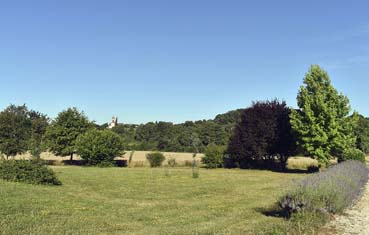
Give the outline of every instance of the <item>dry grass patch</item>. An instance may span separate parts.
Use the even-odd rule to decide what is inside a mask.
[[[307,170],[312,167],[318,167],[319,165],[317,160],[307,157],[299,156],[295,156],[297,157],[290,157],[287,162],[287,168],[290,170]]]

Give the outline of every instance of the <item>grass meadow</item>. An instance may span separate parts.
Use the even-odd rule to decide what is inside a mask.
[[[4,235],[15,234],[35,234],[39,235],[60,234],[164,234],[250,234],[252,230],[264,225],[283,223],[281,218],[265,216],[262,211],[274,204],[283,191],[294,179],[301,178],[305,174],[293,174],[254,170],[236,170],[218,169],[214,170],[200,169],[200,178],[192,179],[191,168],[170,168],[170,170],[162,168],[103,168],[68,166],[53,166],[59,179],[63,182],[63,186],[42,186],[8,182],[0,180],[0,234]]]

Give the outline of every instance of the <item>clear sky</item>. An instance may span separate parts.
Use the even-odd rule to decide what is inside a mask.
[[[139,123],[158,120],[178,122],[212,118],[217,114],[230,110],[249,106],[253,100],[262,100],[275,98],[284,99],[291,107],[296,107],[296,95],[304,75],[311,64],[319,64],[328,71],[335,87],[349,97],[353,108],[369,117],[369,5],[369,1],[326,0],[301,1],[193,0],[145,0],[103,0],[54,0],[15,1],[0,1],[0,109],[11,103],[20,104],[25,103],[31,108],[45,113],[52,117],[65,108],[73,106],[85,111],[89,118],[100,123],[108,122],[114,114],[124,123]]]

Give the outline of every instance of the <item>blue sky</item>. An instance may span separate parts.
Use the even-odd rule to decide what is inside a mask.
[[[275,98],[284,99],[291,107],[296,107],[296,95],[304,75],[311,64],[319,64],[328,71],[335,87],[349,97],[352,108],[369,117],[369,101],[367,94],[369,83],[369,1],[235,1],[197,0],[115,1],[71,0],[55,1],[51,0],[19,1],[0,1],[0,109],[11,103],[23,104],[54,117],[62,110],[73,105],[84,111],[90,118],[100,123],[108,122],[114,114],[124,123],[139,123],[158,120],[178,122],[212,118],[217,114],[230,110],[249,106],[253,100],[262,100]]]

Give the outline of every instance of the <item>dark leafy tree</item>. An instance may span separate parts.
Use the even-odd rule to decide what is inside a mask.
[[[0,113],[0,152],[8,157],[23,153],[27,151],[28,149],[29,140],[31,135],[31,127],[32,125],[31,120],[29,117],[29,113],[28,109],[25,105],[19,106],[11,105]]]
[[[76,151],[77,147],[76,145],[76,141],[79,135],[83,134],[94,126],[90,123],[87,117],[84,113],[79,111],[75,108],[70,108],[58,114],[57,118],[47,127],[46,133],[47,145],[50,151],[59,156],[70,156],[70,160],[73,160],[73,155]]]
[[[273,101],[259,102],[254,103],[251,108],[245,109],[241,117],[240,122],[236,125],[227,150],[226,165],[228,167],[239,167],[243,168],[258,167],[273,167],[277,164],[283,168],[288,157],[295,151],[295,140],[292,134],[289,117],[290,111],[285,102],[280,103],[276,100]]]

